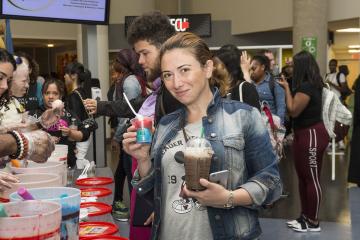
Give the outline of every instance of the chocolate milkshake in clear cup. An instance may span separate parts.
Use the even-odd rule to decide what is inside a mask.
[[[184,153],[185,178],[186,185],[188,189],[197,191],[202,190],[206,190],[199,182],[200,178],[209,179],[209,175],[211,162],[212,157],[214,152],[209,141],[204,138],[195,138],[188,141],[185,148]]]
[[[152,135],[151,131],[152,131],[153,120],[151,117],[141,116],[139,117],[138,115],[138,117],[131,119],[131,124],[136,128],[137,132],[136,137],[137,143],[144,144],[151,144],[152,139]]]

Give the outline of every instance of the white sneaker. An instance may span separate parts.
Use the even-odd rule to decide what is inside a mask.
[[[300,216],[300,217],[294,220],[286,222],[286,223],[288,227],[292,227],[292,226],[297,224],[301,222],[303,218],[303,215]]]
[[[291,227],[294,231],[299,232],[308,232],[306,231],[313,232],[320,232],[321,230],[319,223],[316,225],[313,224],[303,219],[301,219],[301,221],[296,224],[292,225]]]

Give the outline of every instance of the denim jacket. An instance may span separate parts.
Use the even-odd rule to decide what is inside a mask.
[[[271,113],[276,115],[280,117],[282,125],[284,123],[285,116],[286,112],[285,93],[285,92],[283,88],[276,82],[275,81],[274,90],[274,97],[271,90],[269,82],[271,77],[270,73],[266,73],[266,76],[264,80],[259,84],[255,85],[259,95],[260,102],[266,101],[269,105]]]
[[[210,142],[215,153],[212,160],[210,172],[214,172],[228,169],[230,173],[228,184],[228,189],[235,190],[241,188],[247,190],[253,201],[253,206],[238,206],[232,209],[207,208],[212,232],[214,239],[253,239],[258,237],[261,233],[258,217],[258,210],[261,205],[272,203],[279,198],[282,188],[275,155],[272,149],[269,136],[258,110],[240,102],[221,98],[217,89],[214,90],[214,97],[207,110],[207,116],[202,119],[205,135]],[[182,108],[162,118],[154,135],[151,151],[152,167],[148,175],[141,179],[136,170],[133,180],[133,184],[139,195],[144,194],[154,188],[155,210],[155,218],[152,228],[152,239],[158,239],[160,231],[162,204],[162,173],[161,163],[163,148],[181,129],[180,124],[186,117],[186,110]]]

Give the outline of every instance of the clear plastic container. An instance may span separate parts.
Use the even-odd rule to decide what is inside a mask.
[[[62,180],[62,186],[66,186],[67,182],[67,170],[66,163],[62,162],[52,162],[38,163],[30,161],[29,161],[27,167],[14,167],[10,165],[11,172],[15,174],[23,174],[27,173],[28,174],[47,173],[51,173],[58,174]]]
[[[60,239],[61,212],[61,208],[60,204],[53,202],[36,201],[32,200],[30,201],[18,202],[14,202],[3,204],[6,212],[9,217],[0,217],[0,239],[37,239],[56,240]]]
[[[65,161],[66,163],[68,151],[68,145],[61,144],[57,144],[56,143],[55,148],[51,155],[47,161],[58,162],[60,161],[61,162]]]
[[[111,213],[112,209],[111,205],[99,202],[89,202],[87,203],[81,203],[80,206],[80,211],[82,211],[82,209],[86,209],[87,213],[87,220],[85,221],[96,222],[112,222],[113,219]]]
[[[75,188],[61,187],[55,188],[37,188],[27,189],[30,194],[37,200],[43,200],[56,202],[61,204],[62,208],[62,216],[61,235],[61,239],[78,239],[79,235],[78,236],[79,219],[80,203],[81,199],[80,194],[80,190]],[[16,193],[12,193],[10,196],[10,201],[19,201],[21,200],[20,196]]]
[[[210,142],[203,138],[195,138],[188,141],[184,150],[185,179],[187,188],[197,191],[206,189],[199,183],[200,178],[209,179],[209,175],[212,157],[214,152],[213,151]]]
[[[79,189],[81,190],[81,196],[82,198],[91,197],[97,197],[97,202],[102,202],[111,205],[113,201],[112,191],[110,189],[104,188],[87,188],[83,189]]]
[[[18,183],[11,183],[12,187],[11,189],[7,189],[6,187],[4,192],[0,193],[0,197],[2,200],[2,202],[8,202],[9,200],[9,195],[14,192],[15,192],[21,187],[27,188],[27,189],[31,188],[48,187],[60,187],[62,186],[62,182],[60,179],[59,175],[55,174],[41,173],[37,173],[39,174],[18,174],[16,177],[18,178],[20,182]]]

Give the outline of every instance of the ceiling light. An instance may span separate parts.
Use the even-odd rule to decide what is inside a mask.
[[[351,49],[347,51],[350,53],[360,53],[360,49]]]
[[[54,47],[54,44],[47,44],[47,47],[51,48]]]
[[[338,32],[343,32],[352,33],[356,33],[360,32],[360,28],[346,28],[344,29],[339,29],[335,31]]]
[[[349,45],[348,48],[360,48],[360,45]]]

